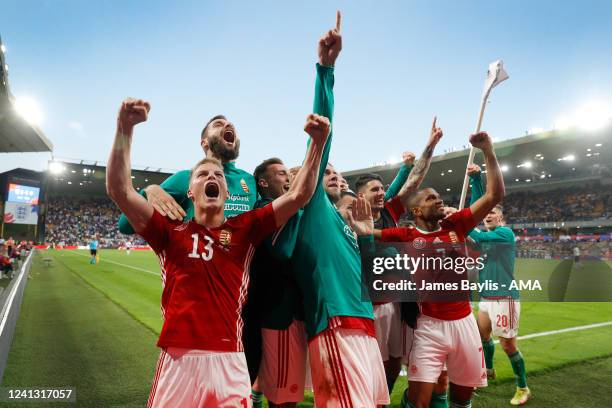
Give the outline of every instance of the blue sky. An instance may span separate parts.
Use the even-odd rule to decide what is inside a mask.
[[[312,104],[317,39],[335,23],[335,9],[342,9],[344,48],[337,64],[335,134],[331,160],[342,171],[360,168],[401,155],[402,150],[422,151],[434,113],[446,134],[437,151],[464,144],[474,127],[486,68],[491,61],[502,58],[511,78],[493,92],[483,127],[499,140],[520,136],[532,127],[550,128],[559,116],[570,114],[588,101],[599,100],[612,106],[612,1],[517,1],[507,2],[481,1],[312,1],[308,2],[264,1],[46,1],[4,0],[0,8],[0,34],[7,48],[10,86],[14,95],[35,97],[45,114],[42,129],[55,145],[55,156],[106,161],[114,133],[116,111],[123,97],[134,96],[151,101],[150,121],[136,130],[132,163],[174,169],[188,168],[202,157],[198,134],[209,117],[223,112],[236,124],[242,143],[238,166],[250,171],[264,158],[279,156],[289,165],[299,164],[303,156],[306,136],[301,129]],[[44,169],[50,154],[1,154],[0,172],[16,167]]]

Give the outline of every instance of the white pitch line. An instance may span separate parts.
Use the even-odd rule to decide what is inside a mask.
[[[607,322],[603,322],[580,326],[571,327],[562,329],[535,333],[517,337],[517,340],[523,340],[540,337],[563,333],[584,330],[612,325],[612,320]],[[500,340],[495,340],[496,345]]]
[[[517,337],[517,340],[525,340],[529,339],[557,334],[590,329],[595,328],[608,326],[612,325],[612,321],[607,321],[609,322],[604,322],[572,327],[556,330],[534,333],[522,336]],[[109,260],[103,261],[111,263],[121,266],[137,270],[158,276],[161,274],[147,270],[129,265]],[[76,252],[70,252],[80,256],[89,257],[88,255],[83,254]],[[495,340],[495,343],[498,344],[500,340]]]
[[[112,263],[121,266],[147,273],[160,277],[160,273],[158,272],[152,272],[152,271],[137,267],[130,265],[117,262],[105,259],[104,262]],[[71,251],[67,253],[70,253],[75,254],[80,256],[89,257],[91,256],[84,254],[83,254],[76,252]]]

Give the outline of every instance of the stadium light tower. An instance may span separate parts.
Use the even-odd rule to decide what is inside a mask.
[[[588,131],[595,131],[601,129],[607,125],[612,115],[612,108],[607,104],[601,101],[594,100],[587,103],[578,110],[575,115],[575,121],[577,126],[582,129]]]
[[[65,167],[61,162],[51,161],[49,163],[49,168],[50,173],[55,174],[55,175],[63,173],[65,169]]]

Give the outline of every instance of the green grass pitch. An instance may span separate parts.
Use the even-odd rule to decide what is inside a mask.
[[[77,407],[143,407],[146,403],[158,354],[155,344],[161,325],[160,299],[161,283],[157,259],[151,251],[134,251],[128,256],[124,251],[102,250],[100,264],[89,265],[87,251],[39,251],[35,257],[3,380],[3,387],[23,387],[76,386]],[[518,342],[526,361],[529,383],[534,396],[528,407],[595,407],[612,406],[612,398],[605,385],[612,377],[612,325],[531,338]],[[612,303],[563,303],[523,302],[521,306],[520,336],[597,323],[612,321]],[[494,356],[498,378],[485,389],[479,390],[473,401],[475,407],[507,407],[514,390],[514,381],[510,365],[499,345]],[[554,261],[518,260],[519,277],[543,276]],[[392,406],[398,406],[401,393],[406,385],[406,377],[401,377],[396,384],[392,397]],[[42,264],[42,257],[53,257],[52,265],[47,267]],[[75,406],[74,404],[46,403],[44,407]],[[303,407],[312,407],[312,396],[307,394]],[[0,403],[0,407],[25,405]]]

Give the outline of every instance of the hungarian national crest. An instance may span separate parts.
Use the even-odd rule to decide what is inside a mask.
[[[220,234],[219,239],[222,246],[227,247],[231,244],[231,242],[232,234],[230,230],[225,230],[225,229],[220,232]]]
[[[248,186],[245,180],[243,179],[241,179],[240,183],[243,190],[248,194],[250,191]]]

